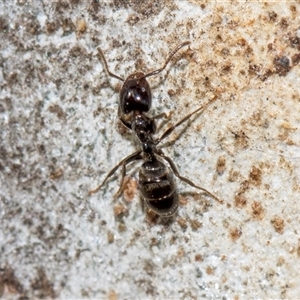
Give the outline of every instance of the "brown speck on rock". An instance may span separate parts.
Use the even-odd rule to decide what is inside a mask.
[[[195,257],[195,261],[203,261],[203,258],[201,254],[196,254]]]
[[[290,70],[291,69],[290,65],[290,61],[288,57],[284,56],[278,57],[280,56],[276,56],[273,61],[273,63],[275,67],[275,73],[276,73],[280,76],[286,76],[286,75]]]
[[[111,244],[114,242],[114,234],[110,231],[108,231],[107,235],[108,243]]]
[[[1,298],[3,294],[6,289],[9,294],[18,294],[23,295],[24,291],[23,285],[20,282],[15,275],[15,273],[13,269],[9,267],[3,267],[5,268],[0,268],[0,296]]]
[[[264,70],[262,65],[260,64],[250,64],[248,70],[249,75],[254,75],[256,76],[263,81],[265,81],[268,77],[272,75],[273,73],[270,69]],[[272,45],[273,44],[269,44],[268,47],[269,51],[271,49]]]
[[[232,132],[234,135],[235,140],[234,143],[235,147],[239,149],[244,149],[248,147],[248,138],[245,133],[244,131],[240,130],[237,132]]]
[[[259,65],[255,64],[250,64],[248,69],[248,73],[251,75],[256,75],[256,76],[260,75],[260,73],[262,69],[262,65],[260,63]]]
[[[64,173],[62,168],[57,168],[53,170],[50,174],[50,179],[55,180],[53,179],[58,179],[62,177]]]
[[[188,199],[187,198],[182,196],[183,195],[179,195],[178,197],[179,205],[182,206],[186,206],[188,202]]]
[[[62,34],[65,36],[69,35],[70,34],[75,31],[75,26],[70,18],[67,18],[62,21],[62,25],[61,26],[64,33]]]
[[[298,54],[294,54],[292,57],[292,64],[295,65],[299,64],[300,60],[300,53],[296,53]]]
[[[254,218],[258,220],[262,220],[264,216],[264,209],[261,203],[257,201],[254,201],[251,206],[252,210],[252,214],[253,218]]]
[[[206,273],[209,275],[213,275],[215,271],[213,267],[208,266],[206,269]]]
[[[242,231],[238,228],[234,227],[236,228],[231,228],[230,231],[229,230],[231,240],[235,242],[237,240],[241,237],[242,233]]]
[[[267,68],[264,72],[264,73],[259,76],[258,75],[259,79],[261,79],[263,81],[267,80],[269,76],[270,78],[271,74],[272,76],[274,72],[272,70],[268,69]]]
[[[126,231],[127,229],[126,225],[122,223],[121,222],[118,226],[118,231],[121,233]]]
[[[296,13],[297,12],[297,8],[294,4],[290,6],[290,10],[292,13]]]
[[[47,35],[51,35],[52,34],[57,30],[59,26],[57,22],[48,22],[50,21],[46,22],[45,29]]]
[[[157,246],[158,246],[160,242],[158,241],[160,240],[154,237],[153,236],[150,240],[150,247]]]
[[[232,169],[230,169],[228,179],[229,182],[233,182],[237,181],[237,180],[240,176],[241,175],[239,171],[236,171]]]
[[[256,185],[254,186],[258,186],[261,185],[262,177],[262,171],[258,168],[254,166],[253,166],[250,172],[249,179],[251,184]]]
[[[78,57],[82,59],[87,56],[86,50],[84,48],[77,45],[73,47],[69,50],[69,55],[72,57]]]
[[[270,127],[269,126],[269,122],[268,118],[264,117],[263,112],[260,110],[252,114],[250,118],[250,124],[253,126],[261,127],[266,128]]]
[[[230,50],[227,48],[223,48],[221,51],[222,55],[225,57],[229,55],[230,54]]]
[[[274,47],[273,43],[270,43],[267,45],[268,51],[272,51],[274,48]]]
[[[231,73],[233,66],[231,63],[228,63],[224,65],[221,67],[221,70],[223,74],[227,74]]]
[[[185,251],[183,247],[179,247],[178,251],[177,252],[177,258],[178,260],[182,259],[185,255]]]
[[[234,202],[235,206],[241,208],[245,206],[246,206],[247,202],[247,200],[245,196],[241,194],[236,196],[235,195]]]
[[[30,17],[27,21],[25,27],[26,32],[33,35],[37,35],[41,33],[41,28],[39,22],[38,23],[37,19]]]
[[[56,114],[56,115],[59,119],[63,119],[65,116],[65,114],[63,110],[59,105],[56,104],[54,105],[49,106],[48,110],[50,110],[48,111],[54,114]]]
[[[1,16],[0,17],[0,32],[3,33],[7,32],[9,29],[9,23],[6,19]]]
[[[277,233],[282,234],[284,229],[284,220],[281,218],[277,216],[275,217],[271,220],[271,223]]]
[[[300,259],[300,240],[298,240],[297,251],[297,255]]]
[[[201,227],[202,227],[202,223],[200,221],[196,220],[191,220],[189,221],[191,226],[192,230],[196,231],[197,230]]]
[[[224,172],[226,168],[226,160],[224,156],[221,156],[218,158],[216,170],[219,175],[222,175]]]
[[[143,269],[148,275],[153,276],[155,275],[155,264],[151,261],[153,260],[145,260],[144,263],[144,265]]]
[[[177,222],[180,226],[181,228],[185,230],[187,227],[187,223],[186,219],[182,218],[178,218],[177,221]]]
[[[149,209],[147,209],[146,214],[146,220],[148,224],[152,226],[152,225],[156,225],[157,224],[159,220],[159,216],[156,213]]]
[[[31,284],[32,289],[36,291],[36,296],[40,299],[44,298],[48,298],[52,299],[56,298],[56,294],[53,287],[53,283],[51,283],[47,277],[44,269],[43,268],[39,268],[37,272],[37,276],[36,277]]]
[[[278,261],[277,259],[277,264],[276,264],[278,267],[282,267],[285,263],[286,262],[283,256],[279,256]]]
[[[126,22],[132,26],[133,26],[140,21],[140,19],[137,15],[133,14],[131,15],[127,18]]]
[[[137,187],[137,181],[132,178],[128,176],[126,176],[124,180],[124,183],[122,188],[123,192],[124,198],[127,202],[131,202],[133,200],[135,193],[136,195]]]
[[[176,95],[176,93],[173,89],[169,89],[168,91],[168,95],[171,97]]]
[[[241,183],[238,193],[235,197],[235,206],[239,207],[240,208],[244,207],[247,204],[247,200],[244,194],[249,188],[250,184],[248,180],[246,180]]]
[[[113,2],[116,8],[126,8],[124,9],[130,8],[141,16],[148,17],[158,15],[161,11],[162,10],[163,2],[156,0],[148,2],[146,1],[136,0],[126,1],[118,0],[114,0]]]
[[[280,23],[280,27],[283,29],[287,29],[287,28],[289,25],[289,23],[287,19],[285,18],[281,18]]]
[[[77,35],[81,36],[86,30],[87,29],[87,25],[84,19],[80,19],[77,23]]]
[[[124,205],[122,204],[116,204],[114,207],[114,213],[115,217],[120,217],[125,215],[128,211]]]
[[[238,45],[242,47],[246,46],[247,44],[247,43],[246,39],[242,38],[240,38],[236,41],[237,45]]]
[[[296,48],[300,50],[300,38],[296,36],[291,37],[289,39],[290,45],[292,48]]]
[[[277,13],[276,13],[273,11],[272,11],[268,13],[268,18],[269,22],[273,22],[272,23],[276,21],[277,17]]]
[[[108,300],[118,300],[117,294],[114,290],[110,290],[110,291],[108,295]]]

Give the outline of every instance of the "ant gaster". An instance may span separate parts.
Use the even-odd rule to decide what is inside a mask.
[[[120,94],[118,113],[121,122],[135,134],[141,145],[141,149],[128,156],[119,162],[107,175],[102,183],[95,189],[90,191],[89,194],[96,193],[116,171],[120,167],[122,167],[122,174],[121,183],[119,189],[115,195],[117,198],[121,193],[125,175],[126,175],[126,165],[134,161],[141,160],[145,160],[140,168],[139,173],[138,186],[143,200],[149,209],[163,217],[169,217],[175,214],[178,208],[178,197],[175,186],[173,174],[180,179],[190,185],[203,191],[219,202],[223,202],[207,190],[194,184],[192,181],[180,175],[172,159],[165,155],[161,149],[156,147],[159,143],[173,132],[174,129],[186,121],[193,115],[203,110],[209,105],[217,99],[215,98],[186,116],[174,125],[172,125],[162,134],[160,138],[153,138],[156,131],[156,127],[155,118],[169,117],[164,113],[154,117],[149,117],[144,114],[150,110],[152,101],[151,90],[146,78],[157,74],[163,71],[172,58],[181,48],[190,44],[188,41],[177,46],[169,55],[165,63],[161,68],[146,74],[138,72],[128,76],[126,80],[110,72],[104,55],[99,47],[98,52],[104,64],[106,70],[109,75],[124,82]],[[166,161],[171,168],[172,172],[170,172],[168,167],[162,162],[162,159]]]

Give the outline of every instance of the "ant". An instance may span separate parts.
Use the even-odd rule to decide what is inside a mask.
[[[140,160],[144,161],[139,171],[138,186],[143,200],[149,209],[153,211],[161,217],[171,217],[177,212],[178,206],[178,195],[176,191],[173,174],[181,180],[193,187],[203,191],[217,201],[223,203],[220,199],[205,189],[196,185],[190,180],[180,175],[174,163],[171,158],[165,155],[161,149],[156,146],[167,137],[180,125],[185,122],[192,116],[198,112],[202,111],[213,102],[216,100],[216,97],[187,115],[174,125],[172,125],[158,138],[152,137],[156,132],[156,118],[167,117],[165,113],[152,117],[147,116],[144,114],[150,110],[152,101],[151,90],[146,78],[151,76],[156,75],[164,70],[171,59],[181,48],[190,44],[188,41],[177,46],[169,55],[163,67],[146,74],[138,72],[128,76],[125,80],[109,71],[107,63],[103,53],[99,47],[98,51],[103,61],[107,74],[124,82],[120,94],[120,99],[118,111],[118,115],[122,123],[134,133],[141,145],[141,150],[136,151],[119,162],[107,175],[104,180],[96,189],[89,191],[89,195],[97,192],[116,171],[120,167],[122,167],[122,174],[120,186],[114,197],[118,197],[121,193],[126,172],[126,165],[132,162]],[[172,171],[163,163],[163,159],[168,163]]]

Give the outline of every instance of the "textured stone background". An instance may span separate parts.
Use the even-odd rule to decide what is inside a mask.
[[[0,184],[0,293],[5,299],[44,298],[147,299],[246,298],[297,298],[300,294],[299,262],[300,258],[299,214],[300,178],[300,99],[299,95],[300,77],[300,2],[262,2],[154,1],[145,4],[141,1],[35,1],[17,0],[0,2]],[[118,188],[120,172],[116,173],[102,190],[90,198],[87,191],[97,186],[114,165],[137,148],[131,134],[120,125],[117,118],[117,107],[120,82],[107,76],[97,54],[98,46],[103,49],[111,71],[124,78],[137,70],[149,71],[162,66],[168,53],[180,43],[187,40],[191,41],[190,49],[183,49],[160,75],[149,78],[153,91],[153,105],[150,115],[173,111],[172,123],[215,96],[219,99],[202,114],[172,134],[164,149],[173,159],[182,174],[223,199],[225,204],[221,205],[206,195],[177,180],[180,203],[178,215],[167,224],[143,212],[136,187],[138,164],[129,168],[123,196],[113,202],[113,195]]]

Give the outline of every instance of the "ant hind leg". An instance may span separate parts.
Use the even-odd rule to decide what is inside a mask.
[[[131,162],[142,159],[141,152],[143,151],[139,150],[128,156],[119,162],[107,175],[104,180],[98,187],[94,189],[89,191],[88,194],[91,195],[99,191],[106,182],[116,171],[121,165],[122,167],[122,176],[120,188],[118,190],[114,198],[118,197],[120,194],[121,193],[125,175],[126,175],[126,165]]]
[[[193,187],[194,187],[203,191],[210,196],[215,200],[221,204],[223,204],[223,200],[221,200],[216,196],[207,190],[201,187],[196,185],[190,180],[180,175],[172,159],[167,156],[165,156],[162,152],[158,154],[168,162],[172,170],[176,177]]]

